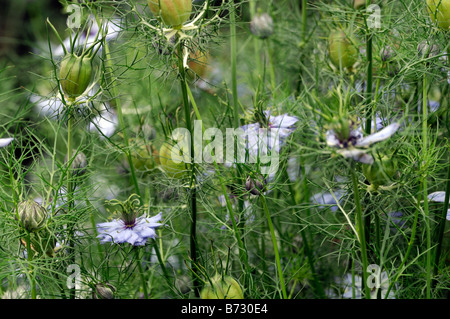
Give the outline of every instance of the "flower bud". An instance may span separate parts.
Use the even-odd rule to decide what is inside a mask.
[[[61,87],[64,93],[67,97],[72,99],[76,98],[84,93],[89,85],[91,81],[92,73],[92,69],[91,58],[84,56],[85,57],[78,56],[74,54],[67,54],[63,59],[61,63],[59,76],[60,80]]]
[[[189,19],[192,9],[192,0],[147,0],[148,5],[150,9],[157,19],[162,20],[163,23],[174,28],[180,28],[184,22],[185,22]]]
[[[79,152],[72,161],[71,167],[72,173],[75,176],[81,176],[85,174],[87,166],[87,160],[86,156],[83,152]],[[65,162],[67,163],[67,156],[66,154]]]
[[[99,283],[95,285],[95,291],[93,294],[93,298],[96,299],[114,299],[114,293],[116,290],[114,286],[108,283],[102,284],[104,283]]]
[[[427,0],[427,8],[431,18],[433,22],[437,24],[441,28],[445,30],[450,31],[450,0]]]
[[[432,44],[430,45],[427,40],[425,40],[419,43],[417,48],[419,57],[424,58],[431,58],[439,54],[440,53],[440,49],[438,45],[436,44]]]
[[[387,62],[393,58],[396,54],[394,50],[393,50],[391,46],[386,46],[381,49],[380,54],[381,59],[383,62]]]
[[[207,283],[200,293],[201,299],[244,299],[243,293],[241,288],[239,284],[236,280],[229,276],[223,276],[216,274],[212,279],[211,277],[211,282]]]
[[[363,165],[363,173],[364,175],[371,185],[372,189],[377,190],[379,186],[387,184],[391,180],[395,173],[397,169],[397,160],[384,156],[380,160],[374,161],[376,162],[368,166],[367,164]]]
[[[262,13],[260,14],[256,14],[253,18],[250,23],[250,30],[252,34],[262,39],[266,39],[272,35],[274,30],[272,17],[268,14],[266,13]]]
[[[17,207],[16,214],[16,218],[20,223],[21,226],[30,232],[38,231],[39,229],[43,228],[46,222],[47,218],[47,210],[38,203],[33,200],[27,200],[19,203]]]
[[[253,195],[258,196],[263,192],[266,190],[267,181],[260,176],[260,178],[255,178],[255,179],[248,176],[246,182],[246,189]]]
[[[350,68],[356,63],[358,55],[358,51],[354,44],[352,43],[352,39],[348,37],[342,30],[336,30],[331,33],[329,37],[329,54],[331,62],[337,67]]]

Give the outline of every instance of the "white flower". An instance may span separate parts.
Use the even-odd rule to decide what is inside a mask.
[[[145,244],[149,238],[155,239],[156,235],[155,229],[163,225],[157,222],[161,220],[162,213],[160,212],[158,215],[148,218],[143,215],[135,219],[133,223],[127,224],[121,219],[116,219],[111,222],[101,223],[96,226],[99,233],[98,237],[101,243],[105,243],[109,242],[116,243],[128,243],[135,246],[141,246]]]
[[[105,36],[105,40],[110,41],[117,38],[121,29],[121,21],[117,18],[113,18],[102,24],[103,31],[102,32],[94,16],[90,16],[88,27],[90,24],[91,26],[88,34],[87,29],[79,35],[74,45],[74,51],[78,47],[83,47],[86,43],[86,47],[92,46],[95,42],[97,37],[100,40],[104,32]],[[62,45],[59,45],[56,49],[52,50],[52,54],[55,58],[55,56],[61,56],[65,53]],[[71,38],[74,38],[75,34],[72,34],[72,36],[67,38],[63,41],[65,48],[70,48],[70,44]],[[100,44],[100,43],[95,45],[93,50],[95,51]]]
[[[293,133],[295,129],[294,125],[298,121],[297,117],[290,116],[286,114],[275,116],[270,115],[270,111],[265,111],[264,114],[268,124],[264,126],[259,123],[254,123],[242,126],[241,128],[245,134],[245,148],[248,152],[250,162],[256,162],[258,157],[267,155],[274,150],[278,154],[287,137]]]
[[[379,131],[368,136],[364,137],[361,128],[354,129],[350,125],[350,131],[347,138],[342,138],[333,129],[326,131],[326,139],[327,145],[334,148],[338,148],[337,153],[347,158],[367,164],[371,164],[375,161],[372,156],[366,153],[366,148],[373,144],[387,139],[393,135],[400,127],[400,123],[393,123]]]
[[[427,196],[428,200],[434,202],[444,203],[445,201],[445,191],[439,191],[432,193]],[[450,209],[448,209],[446,219],[450,221]]]
[[[324,192],[318,193],[312,196],[310,199],[314,204],[318,204],[320,209],[324,208],[325,207],[329,207],[332,212],[335,212],[338,208],[336,198],[340,203],[344,194],[344,192],[340,190],[337,190],[332,194],[328,192]]]
[[[0,148],[2,148],[7,146],[15,139],[13,138],[0,138]]]
[[[115,133],[118,123],[118,119],[116,113],[111,110],[104,110],[89,123],[88,130],[91,132],[96,132],[100,134],[101,138],[110,137]]]

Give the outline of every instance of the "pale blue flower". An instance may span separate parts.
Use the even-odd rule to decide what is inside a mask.
[[[134,246],[141,246],[146,244],[148,238],[154,239],[156,235],[155,229],[163,225],[157,222],[161,220],[162,215],[161,211],[158,215],[148,218],[143,215],[130,223],[126,223],[123,219],[116,219],[110,222],[108,222],[97,224],[97,228],[99,235],[97,236],[100,240],[101,243],[105,243],[110,242],[118,244],[123,243],[128,243]]]
[[[13,138],[0,138],[0,148],[2,148],[7,146],[15,139]]]

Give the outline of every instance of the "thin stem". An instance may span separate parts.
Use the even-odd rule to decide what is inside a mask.
[[[360,242],[360,246],[362,262],[362,286],[364,286],[365,294],[365,299],[370,299],[370,289],[366,283],[368,262],[367,253],[366,239],[365,234],[365,230],[360,199],[358,180],[353,165],[350,170],[352,178],[354,195],[355,199],[356,213],[356,223],[358,231],[358,235]]]
[[[366,105],[369,109],[369,114],[366,119],[366,129],[365,127],[366,134],[371,134],[371,125],[372,117],[375,112],[374,111],[375,106],[369,107],[372,104],[372,100],[373,72],[373,35],[367,29],[366,40],[366,47],[368,64],[367,69],[367,76],[366,99]]]
[[[417,207],[416,213],[414,219],[411,231],[410,239],[409,241],[407,250],[403,259],[399,267],[398,268],[399,270],[393,280],[389,282],[389,286],[385,294],[385,298],[388,298],[390,292],[392,288],[399,278],[403,271],[403,267],[405,264],[409,256],[415,241],[417,226],[419,214],[419,207]],[[419,205],[420,201],[419,199],[416,204]]]
[[[72,170],[71,169],[73,141],[73,119],[71,110],[72,106],[69,104],[68,106],[69,110],[68,114],[67,151],[67,177],[66,175],[67,183],[67,212],[69,215],[72,210],[73,200],[72,177],[71,179]],[[71,259],[71,263],[73,264],[75,263],[74,240],[74,223],[68,224],[68,239],[69,255]],[[70,299],[75,299],[75,289],[70,289]]]
[[[245,271],[244,286],[248,283],[248,279],[250,271],[250,267],[248,263],[248,259],[247,252],[244,246],[244,243],[241,237],[236,221],[233,207],[228,194],[225,184],[225,182],[221,176],[219,167],[216,161],[214,159],[213,164],[217,172],[217,176],[219,179],[219,185],[221,185],[221,189],[226,201],[226,206],[229,213],[235,237],[238,244],[239,250],[239,258],[244,266]],[[186,89],[196,116],[199,121],[202,121],[202,119],[196,103],[191,91],[188,85],[186,83]],[[205,129],[202,122],[202,133],[204,133]]]
[[[30,280],[31,292],[31,299],[36,299],[37,295],[36,290],[36,286],[35,277],[32,264],[33,254],[33,252],[31,248],[31,241],[30,234],[28,231],[27,236],[26,242],[27,248],[27,258],[29,269]]]
[[[433,275],[436,276],[438,272],[438,269],[440,258],[442,247],[443,238],[445,229],[446,219],[447,212],[449,207],[450,193],[450,165],[448,165],[447,172],[447,178],[445,194],[444,205],[439,221],[439,226],[437,234],[437,241],[436,239],[437,244],[435,256]]]
[[[310,267],[313,278],[314,288],[316,292],[321,298],[325,298],[325,293],[322,285],[317,275],[317,272],[315,266],[315,261],[314,256],[312,252],[308,237],[306,233],[306,229],[303,229],[301,232],[302,239],[305,253],[307,257],[308,263]],[[306,174],[303,163],[300,163],[303,177],[303,188],[304,192],[303,201],[304,203],[309,197],[309,192],[307,182]],[[297,199],[295,195],[295,191],[294,190],[291,183],[289,183],[289,190],[291,194],[293,203],[297,206],[299,204]],[[307,208],[308,214],[309,216],[309,208]]]
[[[144,299],[149,299],[149,297],[147,287],[147,283],[143,269],[139,254],[139,248],[135,247],[133,247],[135,251],[135,257],[137,264],[140,278],[143,290],[144,295]]]
[[[186,125],[190,133],[190,170],[191,174],[190,178],[189,197],[190,195],[191,220],[190,243],[190,249],[191,267],[195,274],[193,276],[194,291],[196,296],[199,297],[200,283],[197,273],[198,272],[197,259],[197,236],[196,232],[197,228],[197,199],[195,177],[194,148],[194,134],[191,122],[191,110],[188,95],[186,76],[183,60],[184,45],[184,41],[178,38],[178,66],[180,78],[180,82],[182,93]]]
[[[423,191],[424,213],[426,228],[426,239],[427,243],[426,262],[427,273],[426,280],[426,293],[427,299],[431,299],[431,275],[432,271],[431,266],[431,239],[430,220],[428,202],[427,176],[427,172],[426,167],[423,171],[424,176],[422,181],[423,187]],[[427,76],[428,75],[424,74],[423,79],[422,95],[423,103],[422,107],[423,117],[422,136],[423,142],[422,151],[425,157],[424,162],[428,155],[428,116],[427,85]]]
[[[108,83],[112,98],[110,103],[114,106],[117,112],[118,119],[122,134],[125,146],[125,150],[124,150],[130,170],[131,176],[132,181],[134,185],[136,194],[138,195],[141,203],[142,204],[141,194],[131,154],[129,147],[129,139],[126,126],[123,115],[122,108],[121,100],[117,95],[116,88],[115,84],[116,80],[114,77],[110,50],[107,41],[104,41],[103,43],[105,58],[105,78]],[[97,19],[97,23],[100,25],[101,22]],[[104,28],[101,28],[102,32],[104,31]]]
[[[269,211],[265,197],[262,193],[260,197],[260,198],[267,220],[271,236],[274,249],[275,256],[278,273],[282,292],[282,298],[287,300],[287,296],[286,289],[283,274],[281,266],[280,258],[278,249],[278,245],[274,229]]]
[[[239,108],[238,102],[237,79],[237,49],[236,26],[236,18],[235,13],[234,0],[230,1],[230,6],[230,40],[231,60],[232,94],[233,98],[234,122],[235,127],[239,127],[240,123]]]

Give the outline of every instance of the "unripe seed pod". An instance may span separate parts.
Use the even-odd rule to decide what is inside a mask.
[[[114,293],[116,290],[114,286],[108,283],[102,284],[104,283],[99,283],[95,285],[95,291],[93,294],[93,298],[96,299],[114,299]]]
[[[431,18],[433,22],[437,24],[441,28],[445,30],[450,31],[450,0],[427,0],[427,8]]]
[[[393,58],[396,54],[394,50],[393,50],[391,46],[386,46],[381,49],[380,54],[381,59],[383,62],[387,62]]]
[[[355,9],[359,9],[366,6],[366,0],[354,0],[353,3],[353,5]]]
[[[16,219],[19,221],[21,226],[25,229],[30,232],[34,232],[39,230],[43,228],[47,220],[47,212],[45,208],[38,203],[33,200],[27,200],[19,203],[17,207],[16,215]]]
[[[331,33],[329,37],[329,54],[331,62],[337,67],[350,68],[356,63],[358,55],[358,50],[352,42],[350,38],[341,30],[336,30]]]
[[[216,274],[212,279],[211,277],[211,282],[207,283],[200,293],[201,299],[244,299],[243,293],[241,288],[239,284],[236,280],[229,276],[223,276]]]
[[[250,23],[250,31],[256,36],[262,39],[266,39],[272,35],[274,30],[273,21],[272,17],[268,14],[266,13],[262,13],[260,14],[256,14],[253,18]]]
[[[261,177],[262,178],[252,178],[249,176],[248,175],[246,182],[246,189],[253,195],[258,196],[263,192],[266,190],[267,181]]]
[[[132,152],[132,160],[134,167],[138,170],[143,171],[147,171],[152,169],[156,167],[158,156],[159,158],[158,152],[152,145],[144,144],[139,146],[138,146],[135,152]]]
[[[185,154],[180,154],[180,150],[175,146],[173,146],[167,142],[161,146],[159,153],[159,158],[160,166],[169,177],[176,178],[181,178],[186,175],[186,163],[190,161],[190,158]]]
[[[185,22],[189,19],[192,9],[192,0],[147,0],[148,5],[150,9],[157,19],[162,20],[163,23],[174,28],[180,28],[184,22]]]
[[[434,44],[432,44],[430,45],[427,40],[425,40],[420,43],[419,43],[417,48],[419,57],[424,58],[431,58],[439,54],[440,53],[440,49],[438,45]]]
[[[74,54],[67,54],[63,59],[61,63],[59,76],[60,80],[61,87],[65,95],[69,98],[73,99],[78,97],[84,93],[89,85],[91,81],[92,73],[92,63],[91,58],[84,56],[85,57],[78,56]]]
[[[87,166],[87,160],[86,156],[83,152],[79,152],[72,161],[71,167],[73,176],[81,176],[85,174]],[[66,154],[65,162],[67,163],[67,156]]]
[[[397,170],[397,160],[384,156],[380,160],[370,165],[367,164],[363,165],[363,173],[366,178],[370,183],[372,187],[372,189],[377,190],[379,186],[387,184],[391,179],[394,175]]]

